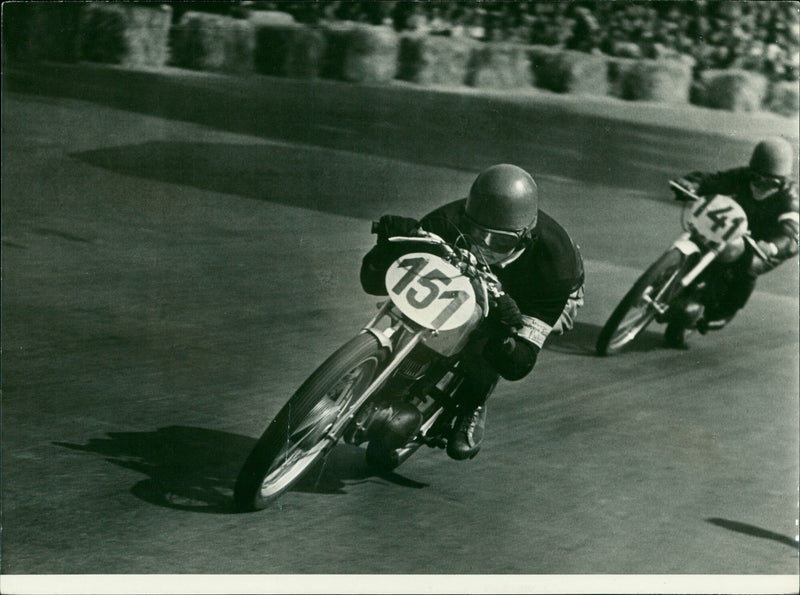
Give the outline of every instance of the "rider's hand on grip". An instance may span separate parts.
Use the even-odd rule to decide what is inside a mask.
[[[523,327],[523,322],[522,315],[517,304],[513,298],[505,293],[501,293],[495,300],[491,308],[489,318],[510,329]]]
[[[758,276],[773,269],[780,262],[775,258],[779,252],[777,247],[774,243],[761,240],[756,242],[758,247],[765,256],[767,256],[767,260],[765,260],[755,253],[751,261],[749,273],[753,276]]]
[[[389,237],[400,236],[409,236],[417,229],[419,224],[416,219],[391,215],[383,215],[377,223],[373,223],[372,232],[378,235],[378,242],[387,242]]]

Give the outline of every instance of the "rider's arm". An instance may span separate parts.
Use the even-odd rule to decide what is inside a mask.
[[[540,349],[539,347],[517,336],[502,338],[501,340],[495,339],[488,341],[484,351],[484,357],[504,379],[511,381],[522,379],[533,369]]]
[[[777,264],[798,254],[798,238],[800,231],[800,219],[798,215],[800,208],[800,202],[796,186],[792,184],[782,192],[784,193],[781,197],[783,208],[777,219],[777,233],[767,241],[775,247],[773,258]]]
[[[407,248],[400,244],[396,244],[388,241],[388,237],[409,235],[420,224],[414,219],[389,215],[384,215],[376,225],[377,243],[363,258],[360,273],[360,281],[365,292],[374,295],[387,295],[384,280],[386,272],[393,261],[400,257]]]
[[[387,270],[393,259],[387,256],[386,251],[375,245],[363,258],[360,273],[360,281],[363,289],[367,294],[383,296],[387,294],[384,278]]]
[[[521,314],[521,325],[505,335],[496,335],[488,340],[483,355],[504,379],[513,381],[524,378],[534,367],[540,350],[566,306],[569,294],[560,292],[564,295],[555,295],[547,299],[538,299],[531,310],[526,314]]]
[[[741,182],[741,173],[740,169],[735,169],[713,173],[695,171],[684,176],[677,181],[695,193],[701,196],[708,196],[718,194],[735,194]]]

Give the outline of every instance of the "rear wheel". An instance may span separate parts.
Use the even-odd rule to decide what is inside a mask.
[[[683,254],[673,247],[665,253],[643,273],[612,313],[599,335],[596,345],[596,350],[599,355],[608,355],[616,353],[628,345],[646,328],[659,312],[653,305],[652,300],[668,306],[681,289],[678,283],[685,260]]]
[[[310,376],[284,406],[263,433],[241,469],[234,488],[234,502],[236,509],[241,511],[261,509],[291,488],[302,476],[334,446],[339,437],[331,431],[338,422],[353,413],[353,405],[378,375],[385,356],[385,351],[374,336],[368,333],[362,333],[352,339],[333,354]]]

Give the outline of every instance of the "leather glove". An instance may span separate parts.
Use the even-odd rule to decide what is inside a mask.
[[[756,254],[753,254],[749,269],[749,273],[753,276],[758,276],[775,268],[779,262],[775,257],[777,256],[778,250],[774,243],[761,240],[757,240],[757,244],[761,251],[770,258],[766,261]]]
[[[377,234],[379,243],[384,243],[388,241],[388,238],[396,236],[409,236],[418,228],[419,224],[416,219],[391,215],[385,215],[380,218],[375,227],[375,233]]]
[[[504,293],[496,299],[490,312],[489,318],[503,326],[510,329],[523,327],[523,322],[522,315],[516,302],[512,297]]]

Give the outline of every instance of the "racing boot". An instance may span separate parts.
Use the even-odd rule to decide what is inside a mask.
[[[711,331],[715,331],[720,330],[726,326],[732,317],[728,318],[722,318],[708,319],[705,317],[701,317],[697,323],[697,329],[700,334],[704,335]]]
[[[448,439],[446,452],[451,459],[460,460],[472,459],[478,454],[484,434],[487,411],[486,404],[472,408],[467,407],[457,416],[455,425]]]
[[[664,334],[664,338],[666,346],[674,349],[685,350],[689,348],[687,341],[688,337],[695,328],[697,328],[698,321],[702,319],[703,313],[703,306],[695,302],[689,302],[682,308],[677,311],[669,320]]]

